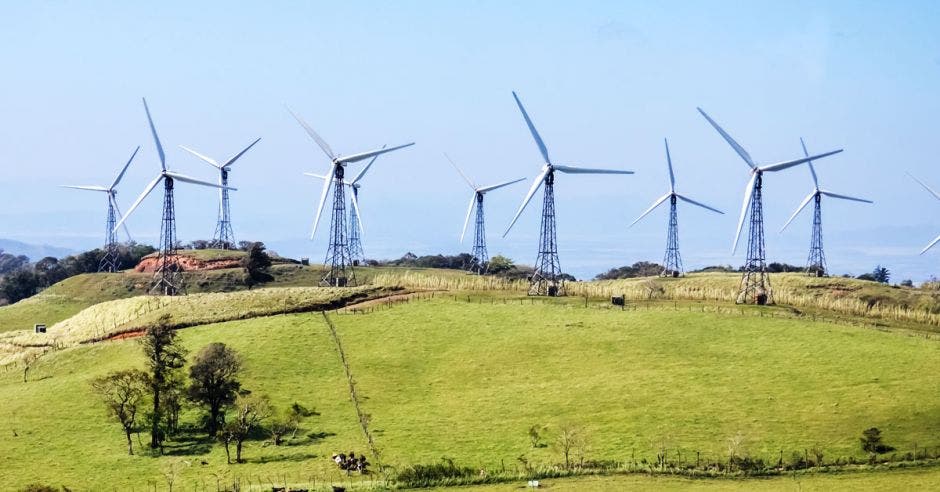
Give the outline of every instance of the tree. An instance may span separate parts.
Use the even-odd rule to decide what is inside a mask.
[[[874,453],[883,454],[894,450],[894,447],[884,444],[882,440],[881,431],[877,428],[873,427],[865,430],[860,440],[863,451],[870,453]]]
[[[100,396],[105,404],[108,414],[117,421],[122,427],[126,437],[129,455],[133,455],[133,451],[131,435],[136,427],[138,411],[139,406],[145,397],[150,380],[147,374],[142,371],[136,369],[113,372],[104,376],[99,377],[92,381],[92,387]]]
[[[244,395],[238,397],[235,403],[236,413],[233,420],[226,423],[222,430],[220,437],[225,447],[228,460],[231,464],[229,447],[232,442],[236,445],[236,463],[242,462],[242,455],[243,443],[250,435],[252,431],[260,427],[263,422],[271,416],[271,407],[267,397],[259,396]]]
[[[496,255],[490,258],[487,269],[489,273],[497,274],[511,270],[515,267],[514,262],[509,258],[502,255]]]
[[[257,283],[262,283],[270,281],[273,277],[268,273],[268,269],[271,265],[271,259],[265,251],[265,245],[260,242],[255,242],[248,245],[247,254],[242,263],[246,273],[246,282],[250,287]]]
[[[147,360],[147,365],[150,372],[150,385],[153,407],[150,415],[151,433],[151,448],[161,447],[165,436],[164,426],[165,422],[163,416],[165,405],[161,405],[161,394],[173,385],[175,379],[175,372],[185,364],[185,356],[186,352],[177,339],[175,331],[169,326],[169,315],[164,315],[159,319],[158,324],[147,329],[142,340],[143,349]]]
[[[34,272],[27,268],[22,268],[4,276],[0,282],[0,296],[4,297],[10,303],[14,303],[31,296],[35,294],[39,286],[39,282]]]
[[[295,436],[301,422],[306,418],[311,416],[320,415],[316,411],[308,409],[295,401],[290,407],[275,418],[270,425],[270,430],[275,446],[280,446],[288,434],[292,438]]]
[[[878,282],[887,284],[890,280],[890,274],[889,270],[885,267],[879,265],[875,267],[872,273],[874,280]]]
[[[36,276],[38,284],[43,287],[48,287],[68,277],[68,273],[56,257],[44,257],[34,265],[34,272]]]
[[[189,370],[190,384],[188,391],[188,398],[192,401],[204,405],[208,411],[208,417],[206,423],[206,429],[210,436],[216,436],[217,431],[224,423],[225,407],[234,403],[241,385],[237,378],[241,365],[241,360],[237,353],[222,343],[216,342],[204,347],[197,353]]]
[[[556,439],[555,444],[558,449],[562,454],[564,458],[566,468],[570,468],[570,457],[572,452],[582,448],[585,444],[583,431],[577,426],[570,424],[564,424],[559,428],[559,433]]]

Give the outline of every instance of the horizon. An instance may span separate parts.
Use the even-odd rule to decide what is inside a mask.
[[[742,247],[730,254],[747,168],[696,110],[699,105],[762,164],[801,157],[800,136],[813,154],[844,147],[844,153],[815,162],[823,188],[876,201],[874,205],[824,201],[823,216],[827,257],[832,274],[869,272],[879,263],[891,269],[894,280],[926,281],[936,274],[937,250],[917,255],[940,231],[933,212],[940,204],[904,174],[907,170],[929,185],[940,188],[931,124],[940,110],[940,36],[934,31],[940,8],[929,2],[856,8],[850,2],[697,6],[663,9],[639,3],[592,2],[589,10],[539,4],[474,3],[474,7],[430,4],[258,5],[229,10],[171,2],[161,10],[118,4],[103,8],[48,3],[8,6],[1,35],[13,51],[0,105],[6,115],[0,133],[6,172],[0,180],[0,237],[78,250],[100,246],[104,231],[104,201],[89,193],[56,188],[65,184],[108,184],[138,144],[142,147],[119,190],[118,201],[125,210],[160,168],[139,97],[146,96],[171,169],[202,179],[215,179],[209,168],[177,147],[183,144],[218,160],[234,154],[256,138],[263,139],[234,166],[232,210],[236,240],[259,240],[283,255],[320,261],[327,250],[323,220],[314,241],[307,240],[321,186],[301,172],[324,173],[329,162],[282,106],[287,103],[342,155],[415,140],[416,146],[380,157],[363,181],[362,210],[366,257],[395,259],[403,254],[454,254],[471,250],[471,241],[458,242],[469,190],[442,156],[446,151],[476,183],[527,178],[486,198],[489,255],[503,254],[524,265],[535,261],[539,203],[531,203],[505,240],[500,237],[541,164],[539,154],[510,95],[516,90],[557,163],[633,170],[631,177],[560,176],[557,184],[559,253],[563,270],[583,279],[637,261],[662,262],[667,214],[659,209],[632,228],[626,226],[668,188],[663,139],[668,138],[680,192],[726,212],[721,216],[679,205],[680,244],[686,269],[743,263]],[[803,265],[808,251],[811,214],[805,210],[782,235],[776,232],[813,185],[804,166],[768,176],[765,188],[768,260]],[[209,238],[215,225],[217,194],[183,185],[177,195],[178,235],[182,242]],[[153,193],[127,221],[135,241],[151,244],[157,241],[160,200]]]

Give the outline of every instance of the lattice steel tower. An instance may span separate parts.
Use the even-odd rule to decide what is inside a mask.
[[[827,275],[827,268],[823,245],[822,223],[821,216],[821,194],[816,194],[814,198],[814,213],[810,251],[807,262],[807,273],[811,276],[822,277]]]
[[[229,190],[224,188],[220,190],[220,206],[216,229],[213,238],[214,242],[218,248],[223,249],[236,248],[236,243],[234,233],[231,224]],[[223,187],[228,187],[228,170],[223,168],[221,171],[221,183]]]
[[[326,286],[339,287],[352,286],[356,285],[355,276],[347,235],[346,220],[346,204],[344,190],[344,166],[339,165],[334,167],[333,184],[333,205],[331,214],[329,244],[325,260],[325,264],[329,269],[327,273],[321,280],[321,285]]]
[[[667,277],[676,277],[680,276],[684,273],[679,246],[677,211],[677,197],[673,194],[670,198],[670,214],[667,237],[667,244],[663,262],[664,269],[660,276]]]
[[[349,243],[349,257],[353,265],[365,264],[365,257],[361,242],[361,227],[357,210],[355,203],[358,203],[358,193],[359,187],[355,184],[350,185],[352,196],[354,206],[349,209],[348,239]]]
[[[554,193],[554,170],[549,170],[544,179],[544,192],[542,216],[540,230],[539,251],[535,263],[535,270],[530,280],[529,295],[566,296],[565,286],[557,250],[557,240]]]
[[[747,247],[747,257],[744,265],[740,289],[736,303],[773,304],[772,290],[766,267],[765,241],[762,206],[762,172],[756,171],[750,203],[750,212],[749,233]]]
[[[474,234],[474,244],[471,253],[472,259],[467,271],[478,274],[485,274],[488,268],[489,259],[486,244],[486,240],[483,205],[484,201],[484,194],[480,192],[476,192],[474,196],[476,201],[475,229]]]
[[[115,209],[112,202],[112,198],[109,193],[107,220],[106,221],[106,242],[104,248],[104,254],[99,263],[98,272],[115,272],[119,270],[120,265],[118,251],[118,244],[117,235],[115,228],[117,219]]]
[[[171,296],[185,293],[183,281],[182,269],[178,261],[175,221],[174,190],[174,178],[165,175],[164,180],[164,198],[160,240],[161,246],[150,290],[151,294],[167,295]]]

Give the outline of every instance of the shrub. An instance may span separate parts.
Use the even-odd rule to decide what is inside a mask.
[[[477,473],[473,468],[457,466],[452,459],[443,458],[440,463],[428,465],[417,464],[406,468],[398,474],[398,481],[406,487],[426,487],[442,483],[457,481],[474,477]]]
[[[881,432],[878,428],[872,427],[864,431],[861,439],[860,440],[863,451],[875,454],[884,454],[895,450],[895,448],[883,443],[882,440]]]

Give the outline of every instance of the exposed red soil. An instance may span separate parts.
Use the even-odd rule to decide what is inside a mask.
[[[134,330],[136,331],[131,331],[110,336],[105,339],[107,340],[121,340],[125,339],[136,338],[144,335],[145,330]]]
[[[200,260],[187,255],[176,255],[169,258],[171,262],[175,263],[184,271],[214,270],[236,268],[240,267],[241,263],[239,259]],[[138,265],[133,269],[137,272],[146,272],[151,273],[155,271],[157,267],[158,258],[155,256],[149,256],[142,259]]]

